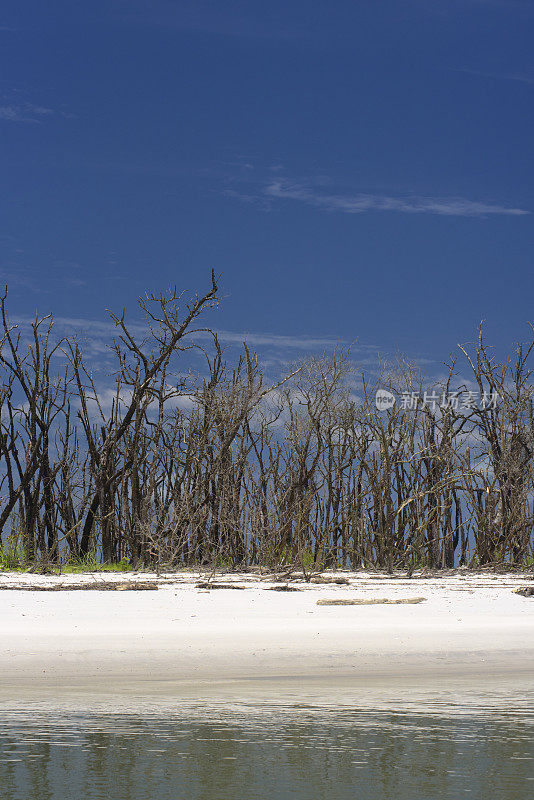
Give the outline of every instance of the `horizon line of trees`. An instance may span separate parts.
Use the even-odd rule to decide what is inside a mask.
[[[384,570],[508,564],[533,565],[534,416],[530,361],[534,344],[518,345],[511,360],[497,360],[480,331],[475,345],[459,348],[459,357],[470,372],[469,383],[455,385],[457,361],[451,360],[445,380],[425,390],[422,376],[414,364],[402,359],[370,382],[363,374],[356,390],[348,351],[308,358],[275,383],[267,381],[258,358],[245,344],[237,363],[227,364],[216,334],[201,324],[203,314],[219,304],[219,288],[213,273],[211,285],[202,296],[148,295],[138,301],[146,322],[147,337],[135,335],[124,314],[110,314],[117,333],[110,345],[115,364],[112,396],[101,390],[76,336],[55,338],[53,316],[36,317],[26,333],[8,320],[5,292],[0,303],[0,535],[5,547],[15,548],[26,565],[53,564],[66,560],[129,561],[132,565],[158,568],[203,565],[236,567],[296,565],[305,570],[338,566]],[[206,364],[201,375],[186,374],[182,362],[192,350],[200,353]],[[375,397],[379,388],[398,400],[381,411]]]

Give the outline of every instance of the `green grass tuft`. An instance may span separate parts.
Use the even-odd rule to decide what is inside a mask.
[[[126,556],[121,559],[121,561],[112,563],[101,563],[97,561],[94,555],[89,555],[83,558],[72,558],[63,564],[54,568],[54,571],[63,574],[76,574],[88,572],[127,572],[132,570],[133,568]]]
[[[3,542],[0,542],[0,569],[7,570],[21,570],[26,569],[27,560],[26,555],[26,550],[22,536],[17,533],[13,533],[6,538]]]

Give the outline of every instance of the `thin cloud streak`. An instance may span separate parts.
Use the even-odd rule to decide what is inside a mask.
[[[268,333],[250,333],[219,330],[215,332],[230,362],[239,353],[244,341],[254,351],[258,353],[264,374],[276,379],[308,357],[330,354],[340,348],[346,353],[350,353],[350,360],[356,375],[363,370],[367,377],[378,378],[386,365],[395,366],[395,357],[391,355],[385,357],[379,345],[344,340],[339,338],[308,335],[284,335]],[[103,389],[114,372],[115,367],[113,350],[111,346],[114,338],[120,335],[120,329],[112,321],[78,317],[55,316],[53,341],[72,336],[77,338],[86,359],[86,364],[94,375],[98,375]],[[148,326],[140,320],[127,320],[128,329],[140,344],[150,341],[150,332]],[[29,326],[35,321],[35,317],[17,315],[10,323],[20,326],[24,341],[31,345]],[[194,351],[190,351],[190,355],[184,362],[181,374],[185,376],[192,370],[202,373],[205,368],[204,361],[195,357]],[[211,339],[212,335],[206,328],[191,333],[188,344],[206,345]],[[432,369],[436,364],[436,360],[424,358],[420,354],[411,358],[418,366]],[[360,378],[355,378],[355,386],[360,386]]]
[[[33,123],[37,123],[41,122],[43,118],[47,117],[55,113],[53,109],[31,104],[25,104],[23,105],[8,105],[0,106],[0,120],[11,122]]]
[[[534,85],[534,76],[520,73],[509,73],[489,72],[467,68],[454,68],[452,71],[488,79],[497,80],[501,80],[517,82],[529,85]]]
[[[369,212],[392,212],[414,214],[430,214],[446,216],[479,217],[490,215],[523,216],[531,213],[525,209],[505,207],[497,204],[474,201],[459,197],[442,198],[426,197],[396,197],[363,193],[357,193],[353,195],[324,194],[304,185],[283,180],[277,180],[268,184],[263,192],[270,198],[293,200],[330,211],[339,211],[343,213],[354,214]]]
[[[306,350],[312,348],[334,347],[338,344],[345,344],[333,338],[325,337],[281,335],[266,333],[253,333],[225,331],[216,330],[217,336],[222,343],[233,344],[240,344],[246,341],[251,346],[266,346]],[[82,318],[58,316],[54,318],[55,328],[65,334],[84,333],[82,335],[97,338],[106,338],[109,342],[113,336],[121,332],[112,321],[104,321]],[[142,323],[135,321],[127,323],[130,330],[139,337],[147,336],[149,332],[148,327]],[[206,338],[211,335],[203,330],[193,334],[195,338]],[[34,319],[29,317],[19,317],[16,321],[25,324],[30,323]],[[375,350],[374,345],[365,345],[360,348],[366,350]]]

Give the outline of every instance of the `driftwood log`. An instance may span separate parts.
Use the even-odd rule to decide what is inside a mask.
[[[514,590],[516,594],[520,595],[524,597],[533,597],[534,595],[534,587],[521,587]]]
[[[367,605],[390,604],[417,604],[425,601],[427,599],[423,597],[416,597],[412,598],[406,598],[392,599],[380,598],[358,599],[320,599],[317,601],[317,605],[339,606],[342,605]]]
[[[244,590],[246,587],[240,585],[224,583],[201,582],[196,584],[196,588],[208,590],[219,589]]]
[[[154,583],[144,582],[129,581],[127,582],[100,582],[71,584],[41,585],[40,584],[19,586],[13,585],[8,585],[0,586],[0,591],[4,590],[27,591],[74,591],[83,590],[87,591],[91,590],[100,591],[134,591],[157,590],[158,586]]]

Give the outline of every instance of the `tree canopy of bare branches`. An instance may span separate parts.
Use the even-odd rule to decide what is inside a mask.
[[[299,565],[304,571],[332,566],[387,570],[501,564],[533,564],[533,475],[534,421],[530,361],[534,343],[518,345],[512,360],[499,360],[485,342],[482,329],[475,344],[460,346],[444,380],[424,390],[424,377],[406,359],[374,376],[356,375],[348,351],[308,358],[275,382],[268,381],[256,354],[245,345],[237,363],[228,364],[218,338],[200,319],[220,301],[215,275],[204,295],[152,294],[139,300],[145,327],[130,326],[124,313],[110,315],[115,333],[109,346],[114,362],[112,390],[103,388],[76,336],[56,337],[53,316],[37,317],[25,329],[9,321],[5,295],[1,298],[0,399],[0,531],[4,543],[15,541],[26,565],[88,559],[161,568],[204,564],[234,567]],[[385,411],[376,407],[375,393],[381,387],[398,399]],[[188,353],[194,350],[204,362],[197,375],[188,372]],[[457,402],[476,393],[482,402]]]

